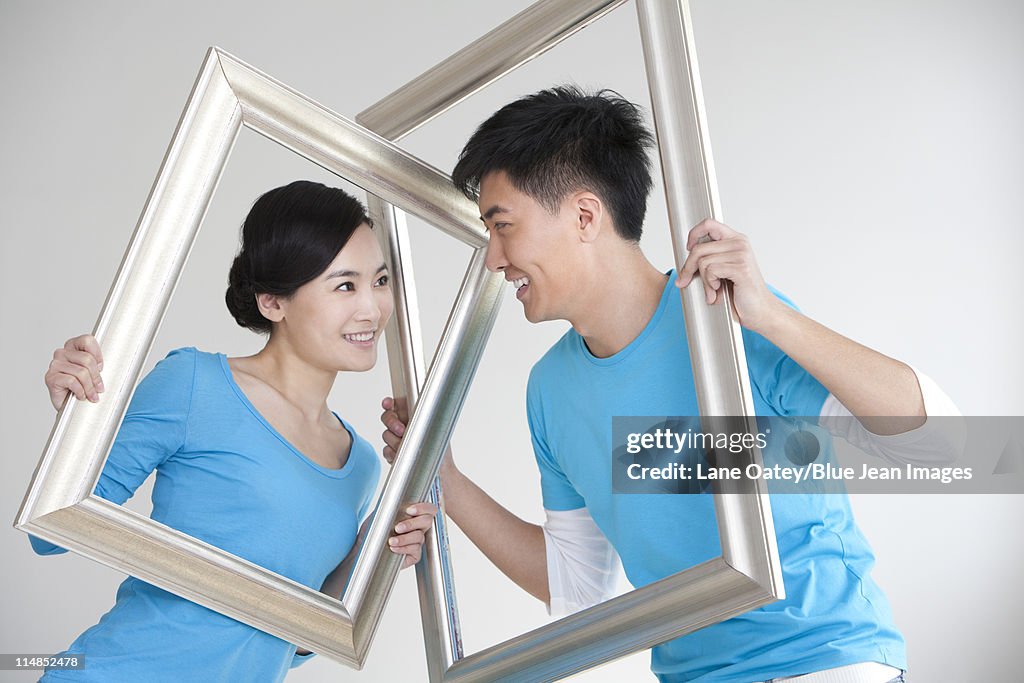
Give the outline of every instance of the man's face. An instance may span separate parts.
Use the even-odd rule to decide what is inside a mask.
[[[561,206],[558,214],[552,214],[533,198],[515,188],[503,171],[495,171],[481,178],[479,204],[482,218],[489,232],[486,266],[490,271],[502,273],[516,290],[516,298],[523,303],[526,318],[531,322],[570,318],[570,306],[574,298],[574,287],[580,281],[574,277],[576,247],[578,243],[575,226],[579,223],[575,213],[566,205]]]

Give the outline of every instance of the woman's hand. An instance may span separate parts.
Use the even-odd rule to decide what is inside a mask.
[[[395,534],[388,540],[391,551],[405,556],[402,567],[405,568],[416,564],[422,556],[422,546],[425,540],[426,531],[431,527],[438,510],[436,506],[430,503],[422,502],[410,506],[405,510],[410,517],[398,523],[395,528]]]
[[[55,351],[44,378],[54,409],[59,411],[69,394],[74,394],[78,400],[88,400],[95,403],[99,400],[99,394],[105,390],[100,373],[103,367],[102,355],[98,342],[92,335],[86,334],[68,340],[63,346]]]

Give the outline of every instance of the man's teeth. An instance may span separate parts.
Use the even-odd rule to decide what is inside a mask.
[[[526,276],[522,278],[519,278],[512,281],[513,286],[517,291],[521,287],[529,284],[529,280]]]
[[[366,332],[365,333],[347,334],[343,336],[350,341],[362,342],[371,341],[374,337],[374,332]]]

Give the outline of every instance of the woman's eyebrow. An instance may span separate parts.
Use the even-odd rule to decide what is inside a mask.
[[[340,270],[329,273],[324,279],[326,280],[334,278],[351,277],[357,277],[361,274],[357,271],[349,270]],[[379,273],[383,271],[387,271],[387,267],[386,263],[382,263],[376,270],[375,273]]]

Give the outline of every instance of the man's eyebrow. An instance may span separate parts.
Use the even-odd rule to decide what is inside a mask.
[[[500,213],[510,213],[510,210],[506,208],[499,205],[495,205],[491,207],[480,217],[482,221],[490,220],[495,214]]]
[[[329,273],[324,279],[327,280],[334,278],[353,277],[357,277],[361,274],[357,271],[347,270],[340,270]],[[383,271],[387,271],[387,267],[386,263],[382,263],[376,270],[375,273],[380,273]]]

